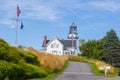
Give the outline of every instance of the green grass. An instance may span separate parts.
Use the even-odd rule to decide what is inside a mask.
[[[66,68],[68,66],[69,62],[66,62],[64,67],[62,67],[64,68],[60,70],[48,75],[46,78],[40,78],[28,79],[31,80],[51,80],[57,77],[61,74],[62,74],[62,73]]]
[[[108,72],[108,74],[109,77],[113,77],[118,76],[118,68],[115,68],[115,72],[117,73],[113,74],[109,74]]]
[[[104,71],[99,71],[95,64],[91,63],[88,63],[90,66],[93,74],[103,76],[104,75]]]

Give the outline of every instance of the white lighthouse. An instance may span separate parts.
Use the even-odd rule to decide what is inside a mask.
[[[77,27],[73,22],[71,26],[70,26],[68,39],[72,39],[77,40],[78,38]]]
[[[73,50],[72,54],[75,54],[77,49],[77,42],[78,38],[77,27],[74,23],[75,22],[73,22],[69,29],[69,32],[68,39],[70,39],[72,43],[71,42],[72,46],[72,52]]]

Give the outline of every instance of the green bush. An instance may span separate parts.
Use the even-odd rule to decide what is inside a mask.
[[[9,46],[9,44],[2,39],[0,37],[0,48],[4,48],[2,47],[8,48]]]
[[[38,78],[36,77],[41,78],[46,77],[48,74],[45,70],[37,66],[31,65],[33,64],[23,64],[23,66],[25,70],[26,75],[25,76],[26,79],[33,78]]]
[[[5,40],[0,39],[0,80],[24,80],[26,79],[39,77],[40,78],[46,77],[48,75],[47,71],[44,70],[46,69],[42,69],[39,67],[38,66],[40,64],[37,58],[37,56],[29,52],[22,50],[21,50],[18,48],[9,46],[9,44],[4,41]]]
[[[11,63],[6,61],[0,60],[0,80],[21,80],[33,78],[38,78],[36,77],[41,78],[46,77],[48,74],[45,70],[37,66],[30,64],[26,63],[18,64]]]
[[[19,65],[12,63],[11,63],[4,61],[0,60],[0,80],[24,80],[25,74],[25,70],[23,69],[24,68]]]
[[[19,63],[21,59],[23,61],[24,59],[25,62],[37,65],[39,65],[39,61],[37,60],[37,56],[31,53],[23,51],[22,52],[17,49],[18,48],[12,47],[7,48],[9,49],[4,48],[0,48],[0,60],[4,60],[14,63]]]
[[[22,57],[19,55],[19,51],[14,47],[9,47],[9,49],[4,48],[0,48],[0,60],[4,60],[14,63],[19,63],[19,59],[20,61]]]
[[[21,52],[20,53],[21,57],[25,60],[25,62],[37,65],[39,65],[39,62],[36,55],[33,54],[28,52],[23,51]]]

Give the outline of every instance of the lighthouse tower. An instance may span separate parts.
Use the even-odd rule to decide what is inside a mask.
[[[73,40],[71,39],[76,40],[78,39],[77,26],[73,23],[75,22],[73,22],[69,29],[69,34],[68,39],[69,39]]]
[[[71,40],[72,53],[73,54],[77,53],[77,50],[76,52],[77,48],[77,42],[78,38],[77,27],[74,23],[75,22],[73,22],[69,29],[68,39]]]

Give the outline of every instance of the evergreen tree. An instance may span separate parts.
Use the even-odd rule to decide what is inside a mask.
[[[117,36],[116,32],[112,29],[108,32],[107,33],[105,37],[105,40],[103,44],[103,51],[102,60],[103,60],[108,63],[112,64],[114,66],[120,67],[120,41],[118,37]]]

